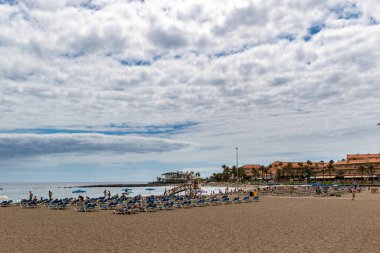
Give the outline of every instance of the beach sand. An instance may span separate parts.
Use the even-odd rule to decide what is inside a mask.
[[[352,201],[349,195],[338,198],[304,198],[264,197],[261,202],[255,203],[172,210],[152,213],[141,213],[134,215],[115,215],[110,211],[99,211],[91,213],[77,213],[72,210],[53,211],[43,207],[35,209],[22,209],[18,207],[0,208],[0,252],[158,252],[379,252],[380,244],[380,194],[372,194],[365,192],[356,195],[356,200]]]

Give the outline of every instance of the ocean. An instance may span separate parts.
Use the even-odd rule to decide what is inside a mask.
[[[120,195],[125,187],[108,187],[80,188],[77,186],[89,185],[112,184],[127,184],[129,183],[112,182],[114,183],[106,182],[102,183],[96,182],[79,182],[74,183],[66,182],[46,182],[42,183],[0,183],[0,196],[5,196],[14,201],[14,202],[18,202],[22,199],[28,199],[30,190],[39,200],[41,196],[43,199],[48,198],[48,194],[49,190],[53,192],[53,198],[64,198],[77,197],[80,195],[71,192],[78,189],[87,191],[83,193],[81,195],[93,198],[104,196],[103,192],[105,189],[110,191],[112,196],[116,194]],[[152,195],[160,195],[172,187],[168,186],[161,186],[152,188],[156,189],[152,191],[147,191],[145,187],[127,187],[132,189],[132,193],[128,194],[131,196],[135,196],[140,194],[144,196]],[[225,187],[202,187],[202,189],[205,194],[209,194],[213,191],[221,190],[224,191]],[[71,187],[73,188],[66,188]]]

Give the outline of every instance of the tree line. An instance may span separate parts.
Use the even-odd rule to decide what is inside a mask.
[[[219,182],[260,180],[275,179],[279,181],[287,181],[291,180],[300,181],[316,179],[317,175],[322,176],[323,181],[326,178],[330,179],[334,178],[339,179],[344,179],[345,171],[341,169],[336,170],[333,159],[328,162],[321,161],[318,163],[314,163],[309,160],[304,163],[300,161],[295,168],[292,163],[284,163],[280,162],[273,171],[273,165],[263,166],[259,168],[255,168],[248,170],[243,169],[242,167],[238,168],[235,166],[230,167],[226,165],[222,165],[222,173],[215,173],[207,179],[211,181]],[[360,165],[356,171],[360,173],[362,178],[364,178],[364,174],[366,174],[373,178],[374,172],[374,165]],[[276,170],[275,174],[271,173]]]

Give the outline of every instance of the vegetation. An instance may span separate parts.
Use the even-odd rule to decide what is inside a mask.
[[[215,173],[207,179],[210,181],[221,182],[239,182],[262,181],[267,181],[273,179],[287,183],[293,183],[305,181],[310,182],[310,180],[317,181],[317,175],[322,175],[322,181],[325,182],[326,176],[328,174],[328,180],[337,179],[341,180],[345,178],[345,172],[342,170],[336,170],[334,166],[334,161],[330,160],[327,164],[323,160],[318,163],[314,163],[309,160],[304,163],[300,162],[295,165],[292,163],[284,163],[280,162],[277,164],[266,166],[262,166],[259,168],[255,168],[248,170],[244,170],[241,166],[238,170],[235,166],[229,167],[226,165],[222,166],[223,171],[220,173]],[[363,165],[358,167],[358,170],[361,174],[362,179],[364,179],[364,175],[368,174],[373,181],[374,169],[373,165]],[[276,175],[272,175],[272,171],[275,171]]]

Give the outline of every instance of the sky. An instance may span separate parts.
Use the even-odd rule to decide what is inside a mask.
[[[200,172],[203,177],[220,171],[223,164],[233,166],[236,162],[236,147],[240,148],[238,165],[252,163],[267,164],[274,161],[339,160],[345,158],[347,153],[380,153],[380,91],[380,6],[377,0],[356,1],[334,0],[260,0],[244,1],[228,0],[136,1],[114,0],[0,0],[0,182],[95,182],[144,182],[153,180],[163,172],[184,170]]]

